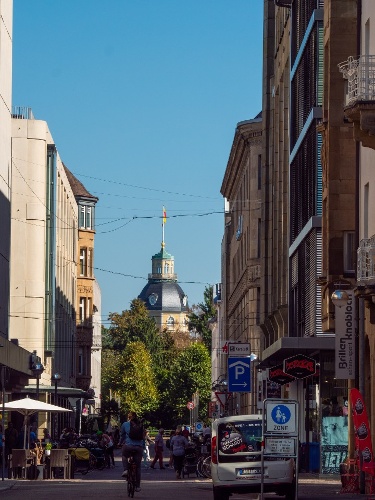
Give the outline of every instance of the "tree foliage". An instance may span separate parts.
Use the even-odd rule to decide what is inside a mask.
[[[109,317],[111,324],[108,329],[102,328],[102,383],[103,409],[107,408],[111,399],[115,399],[119,404],[122,416],[130,410],[136,411],[154,425],[170,428],[187,420],[189,414],[186,405],[194,393],[199,393],[201,414],[199,418],[205,418],[211,393],[211,364],[209,348],[211,344],[211,332],[208,327],[208,322],[215,314],[211,289],[207,287],[204,292],[204,301],[194,307],[189,317],[191,328],[195,328],[202,341],[192,344],[189,335],[183,337],[179,333],[166,330],[159,332],[154,319],[150,317],[143,300],[135,299],[131,302],[130,309],[117,313],[111,313]],[[109,417],[110,407],[104,414]]]
[[[212,338],[212,333],[209,327],[209,321],[216,316],[216,311],[213,300],[213,292],[212,287],[207,286],[204,291],[204,299],[201,303],[192,306],[192,312],[188,315],[189,323],[189,328],[192,332],[194,330],[198,333],[207,349],[211,354]]]
[[[187,402],[191,400],[193,393],[199,392],[200,408],[202,409],[200,417],[204,418],[211,395],[211,361],[210,356],[205,346],[201,343],[195,343],[182,351],[180,353],[176,360],[171,367],[170,380],[168,391],[169,400],[173,402],[176,417],[180,420],[187,418],[188,411],[186,406]]]
[[[155,381],[155,377],[153,372],[151,356],[142,342],[129,342],[123,351],[109,351],[105,353],[103,371],[103,384],[105,389],[113,391],[117,396],[120,401],[121,412],[126,413],[131,410],[143,415],[144,413],[156,409],[158,402],[158,392]]]
[[[129,310],[124,310],[121,314],[117,313],[110,313],[109,317],[111,324],[108,333],[110,337],[113,349],[118,350],[123,350],[129,342],[143,342],[150,352],[157,351],[160,349],[161,345],[159,332],[154,319],[149,317],[148,311],[143,301],[139,299],[134,299],[131,303]]]

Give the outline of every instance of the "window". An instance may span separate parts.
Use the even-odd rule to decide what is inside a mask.
[[[171,315],[167,320],[167,327],[169,328],[173,328],[174,326],[174,319]]]
[[[93,275],[93,249],[91,248],[89,248],[87,254],[87,276],[92,277]]]
[[[355,273],[356,263],[356,252],[355,239],[355,235],[354,231],[345,231],[344,234],[344,250],[343,254],[344,266],[344,273]]]
[[[236,234],[236,240],[240,240],[242,236],[243,230],[243,215],[239,215],[238,218],[238,222]]]
[[[80,300],[79,310],[80,318],[80,323],[82,323],[85,321],[86,317],[86,297],[81,297]]]
[[[262,178],[261,176],[262,172],[262,168],[261,155],[258,155],[258,174],[257,178],[258,182],[258,190],[262,189],[261,188],[261,184]]]
[[[87,249],[85,248],[81,248],[80,251],[80,275],[83,276],[87,276]]]
[[[257,236],[257,258],[260,258],[261,256],[261,219],[258,219]]]
[[[78,374],[81,375],[83,374],[83,353],[82,349],[79,349],[78,360]]]
[[[164,273],[167,274],[169,273],[169,263],[165,263],[164,268]]]
[[[80,205],[79,208],[79,226],[80,228],[89,229],[94,229],[93,217],[94,215],[94,207],[92,206],[84,205]]]

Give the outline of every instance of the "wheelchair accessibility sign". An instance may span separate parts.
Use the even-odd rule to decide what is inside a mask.
[[[265,400],[266,410],[266,432],[285,434],[295,434],[297,430],[296,427],[296,404],[287,400]]]

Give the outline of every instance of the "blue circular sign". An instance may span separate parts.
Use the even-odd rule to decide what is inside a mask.
[[[280,404],[273,408],[271,415],[272,420],[277,424],[282,425],[288,423],[291,417],[291,413],[288,407],[284,405]]]
[[[195,429],[196,427],[196,431],[200,431],[203,430],[203,423],[199,422],[196,422]]]

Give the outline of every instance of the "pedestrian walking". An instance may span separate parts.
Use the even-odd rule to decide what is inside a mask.
[[[151,437],[150,439],[149,431],[146,430],[145,433],[144,441],[143,456],[143,462],[146,468],[147,467],[151,459],[150,456],[149,447],[152,442]]]
[[[156,437],[155,438],[155,456],[151,465],[151,468],[154,469],[155,464],[158,460],[160,469],[164,469],[163,461],[164,441],[163,436],[164,432],[164,428],[160,428]]]
[[[112,463],[112,467],[115,467],[114,450],[114,444],[113,439],[112,432],[108,432],[102,434],[100,443],[104,450],[105,454],[105,461],[107,468],[110,468]]]
[[[171,442],[171,449],[173,454],[173,458],[174,468],[176,474],[176,478],[180,480],[184,461],[185,454],[185,450],[189,443],[185,436],[183,435],[181,426],[177,426],[175,436],[172,437]]]
[[[173,466],[173,452],[171,446],[171,441],[172,437],[177,433],[173,430],[170,432],[170,436],[166,443],[166,446],[169,450],[170,457],[169,455],[169,461],[168,466],[171,467]]]
[[[4,432],[5,438],[5,465],[8,466],[8,460],[13,448],[16,448],[18,437],[18,432],[14,427],[12,422],[9,422],[7,427]],[[23,444],[22,442],[22,446],[23,448]]]

